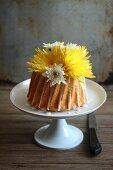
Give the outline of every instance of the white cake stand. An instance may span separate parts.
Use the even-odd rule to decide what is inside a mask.
[[[86,79],[86,84],[88,96],[88,101],[87,105],[83,107],[78,110],[69,111],[65,112],[43,112],[39,110],[37,110],[28,103],[27,96],[30,80],[31,79],[29,79],[20,83],[13,88],[10,94],[10,98],[13,104],[14,105],[19,109],[25,112],[33,115],[36,116],[51,118],[52,120],[51,124],[42,127],[35,132],[34,137],[36,142],[41,145],[48,148],[57,149],[69,149],[77,146],[82,142],[83,138],[83,134],[81,130],[71,125],[68,125],[65,119],[74,117],[88,114],[95,111],[96,110],[105,102],[106,98],[106,93],[104,89],[101,86],[94,82],[90,80]]]

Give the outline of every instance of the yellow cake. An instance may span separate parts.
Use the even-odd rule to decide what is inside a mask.
[[[91,62],[90,64],[88,58],[87,53],[87,51],[85,47],[78,46],[72,43],[64,45],[64,43],[56,42],[52,44],[44,44],[44,48],[43,50],[37,49],[36,48],[37,54],[33,56],[27,64],[30,71],[32,71],[32,75],[27,96],[29,101],[31,105],[38,109],[40,109],[46,111],[64,111],[71,110],[75,109],[79,107],[83,107],[87,102],[87,95],[86,88],[85,77],[90,77],[88,78],[94,77],[92,73],[91,66]]]

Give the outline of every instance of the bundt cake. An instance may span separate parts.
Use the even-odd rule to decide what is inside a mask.
[[[91,64],[88,59],[89,58],[87,55],[87,51],[85,47],[78,46],[75,44],[69,43],[65,45],[63,44],[65,43],[56,42],[52,44],[44,44],[44,48],[43,50],[37,49],[36,48],[37,54],[32,57],[27,63],[29,70],[32,71],[32,75],[31,79],[27,96],[29,101],[31,105],[38,109],[46,111],[59,111],[57,112],[71,110],[75,109],[79,107],[83,107],[87,102],[87,95],[86,88],[85,77],[90,77],[88,78],[94,77],[94,76],[91,69],[92,69]]]

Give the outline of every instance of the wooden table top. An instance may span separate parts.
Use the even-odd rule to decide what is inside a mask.
[[[48,119],[35,117],[22,112],[15,108],[10,101],[9,96],[10,91],[13,87],[5,86],[7,87],[0,86],[0,170],[59,170],[70,170],[68,169],[75,170],[107,170],[113,170],[113,86],[106,87],[108,97],[106,103],[96,112],[97,124],[98,128],[97,129],[97,134],[100,142],[102,146],[103,150],[101,154],[97,156],[92,156],[89,149],[88,140],[88,133],[87,116],[83,116],[67,120],[67,122],[78,127],[83,131],[84,135],[84,139],[82,143],[78,147],[68,150],[62,151],[40,148],[34,141],[33,134],[38,128],[49,123],[51,121]]]

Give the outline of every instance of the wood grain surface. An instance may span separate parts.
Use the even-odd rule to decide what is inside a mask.
[[[42,148],[35,143],[33,136],[34,132],[40,127],[49,123],[52,120],[48,119],[35,117],[24,113],[15,108],[10,101],[9,96],[10,90],[13,88],[8,86],[5,87],[1,86],[0,89],[0,170],[61,170],[59,169],[66,170],[96,170],[113,170],[113,86],[105,87],[107,92],[108,97],[106,103],[96,112],[97,124],[98,128],[97,129],[97,134],[103,149],[102,153],[95,157],[90,154],[89,146],[88,144],[89,140],[88,133],[87,116],[83,116],[67,120],[68,123],[75,125],[83,131],[84,135],[84,139],[81,145],[73,149],[62,151],[48,149]]]

